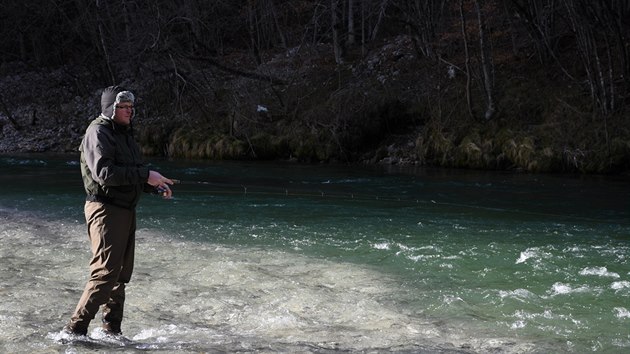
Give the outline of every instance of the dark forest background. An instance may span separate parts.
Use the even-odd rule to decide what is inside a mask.
[[[99,113],[99,89],[114,84],[123,85],[139,95],[135,132],[146,154],[180,158],[237,159],[284,159],[315,162],[396,163],[468,168],[556,172],[627,173],[630,169],[630,123],[628,106],[630,89],[630,3],[626,0],[229,0],[56,0],[42,1],[2,0],[0,18],[0,138],[5,142],[1,151],[75,151],[87,123]]]

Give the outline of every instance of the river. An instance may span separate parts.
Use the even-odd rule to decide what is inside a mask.
[[[123,332],[134,343],[126,347],[101,344],[62,344],[58,333],[68,319],[85,285],[90,254],[83,215],[83,192],[76,155],[6,155],[0,158],[0,352],[14,353],[53,352],[91,353],[123,350],[127,352],[279,352],[326,353],[330,352],[515,353],[542,353],[625,352],[630,350],[630,183],[627,177],[571,176],[449,170],[407,167],[311,165],[251,162],[151,161],[152,167],[177,180],[172,201],[146,194],[138,207],[136,266],[128,291]],[[89,329],[94,336],[99,316]]]

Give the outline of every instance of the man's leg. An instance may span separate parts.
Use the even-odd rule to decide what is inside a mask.
[[[85,213],[92,252],[92,259],[90,263],[90,278],[88,282],[66,329],[77,334],[86,334],[90,322],[95,316],[100,306],[108,301],[112,290],[117,284],[123,264],[129,236],[129,231],[134,224],[135,216],[134,211],[97,202],[86,202]]]
[[[121,323],[123,319],[123,314],[125,298],[125,290],[126,284],[130,281],[133,270],[135,251],[135,210],[129,234],[128,241],[124,257],[122,269],[119,275],[118,281],[112,290],[109,301],[101,307],[102,315],[103,329],[112,334],[121,334]]]
[[[125,283],[117,283],[112,290],[110,297],[108,302],[101,306],[102,320],[102,326],[105,331],[110,334],[122,334],[121,325],[123,317],[125,294]]]

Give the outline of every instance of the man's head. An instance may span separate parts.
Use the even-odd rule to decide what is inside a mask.
[[[102,115],[121,125],[128,125],[130,124],[135,112],[134,107],[135,97],[132,92],[126,90],[118,86],[111,86],[104,89],[101,98],[101,103]]]

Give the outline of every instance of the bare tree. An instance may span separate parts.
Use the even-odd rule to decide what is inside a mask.
[[[460,0],[459,9],[461,28],[463,43],[465,58],[465,63],[466,85],[465,84],[466,99],[469,116],[473,119],[475,117],[472,106],[471,81],[471,74],[470,55],[468,47],[468,38],[466,20],[464,9],[464,0]]]
[[[396,4],[402,14],[405,24],[410,28],[415,45],[420,55],[430,58],[435,57],[435,50],[436,38],[444,26],[444,15],[447,9],[447,0],[413,0],[409,1],[401,1]]]
[[[97,25],[100,45],[100,49],[103,56],[111,84],[116,84],[117,80],[115,75],[112,69],[111,60],[109,53],[109,50],[107,42],[107,36],[105,32],[104,25],[104,20],[101,18],[105,17],[103,9],[100,0],[96,0],[97,18]]]
[[[379,5],[377,20],[371,32],[371,40],[375,40],[377,36],[380,27],[383,19],[385,16],[386,11],[388,4],[388,0],[381,0],[380,7]]]
[[[534,47],[536,56],[541,64],[546,64],[551,61],[555,62],[559,69],[571,80],[576,80],[569,72],[558,56],[558,50],[555,43],[563,36],[564,30],[557,19],[565,16],[560,10],[560,3],[556,0],[509,0],[505,2],[508,13],[508,17],[512,23],[516,22],[524,27]],[[512,16],[517,16],[518,21],[511,21]]]
[[[486,111],[484,116],[486,120],[492,119],[496,110],[494,95],[494,67],[491,50],[488,46],[487,41],[485,19],[482,13],[483,0],[474,0],[474,3],[477,14],[479,33],[479,41],[480,53],[481,69],[483,76],[482,84],[485,95],[486,103]]]
[[[338,14],[338,10],[339,0],[331,0],[331,5],[330,9],[331,15],[332,40],[335,62],[339,64],[343,63],[342,53],[343,49],[341,46],[339,31],[340,24]]]
[[[346,44],[349,46],[353,46],[355,43],[355,37],[354,16],[354,1],[352,0],[348,0],[348,12],[347,21],[348,21],[347,25],[348,33]]]
[[[579,0],[573,1],[564,0],[564,4],[567,11],[567,18],[574,33],[580,60],[585,72],[593,106],[605,117],[613,113],[616,109],[617,87],[616,81],[623,82],[624,73],[628,70],[627,65],[627,43],[624,45],[624,34],[617,31],[620,26],[606,23],[616,15],[611,14],[611,2],[605,2],[599,3]]]

